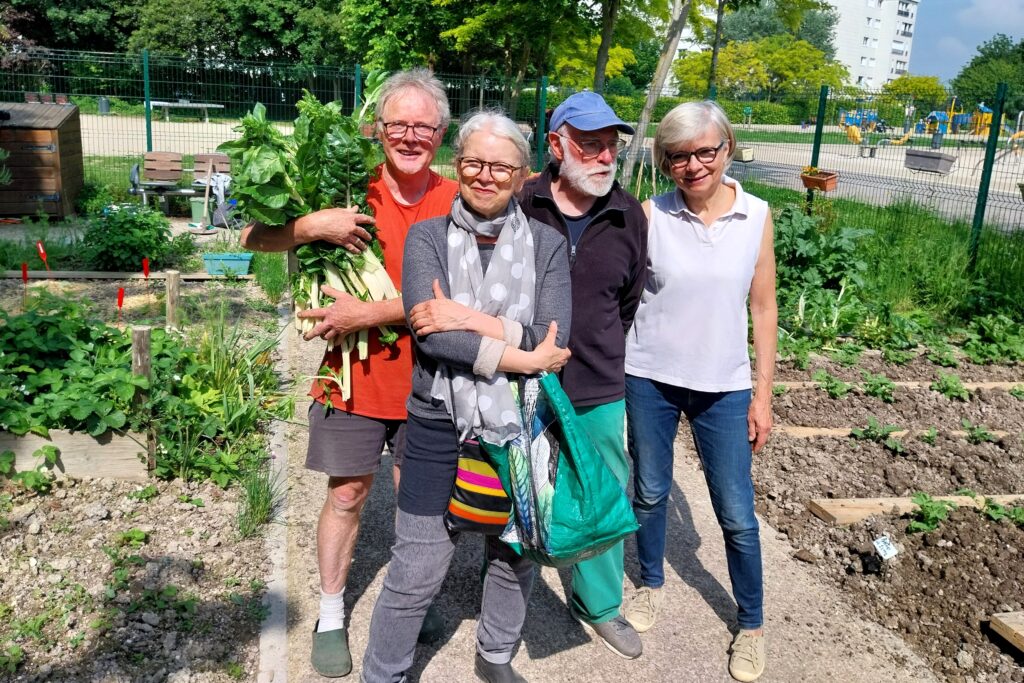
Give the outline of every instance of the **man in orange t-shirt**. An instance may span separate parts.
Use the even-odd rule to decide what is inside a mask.
[[[385,442],[394,458],[394,480],[397,489],[413,363],[411,343],[400,298],[381,302],[363,301],[325,285],[321,290],[336,301],[329,307],[304,311],[299,315],[320,320],[306,338],[340,339],[348,334],[382,325],[395,325],[400,339],[385,347],[371,330],[367,360],[351,359],[351,398],[344,402],[334,382],[316,380],[309,394],[315,399],[309,413],[310,431],[306,467],[328,474],[328,494],[320,514],[317,532],[317,552],[321,586],[320,617],[314,630],[311,660],[314,669],[326,678],[348,675],[352,666],[344,620],[343,593],[359,529],[360,515],[379,465]],[[404,240],[412,223],[448,214],[459,186],[429,170],[449,122],[450,112],[443,85],[423,68],[393,74],[384,85],[377,106],[376,132],[386,159],[371,182],[367,199],[376,219],[349,208],[324,209],[275,228],[253,223],[242,231],[242,245],[260,251],[281,251],[318,240],[330,241],[358,254],[372,237],[363,227],[375,222],[387,272],[394,283],[401,283]],[[322,364],[340,371],[342,358],[340,348],[326,353]]]

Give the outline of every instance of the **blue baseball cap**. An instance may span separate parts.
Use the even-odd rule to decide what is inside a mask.
[[[584,91],[572,95],[561,103],[553,112],[550,121],[550,131],[557,131],[562,124],[566,123],[581,131],[592,131],[614,126],[619,130],[630,135],[636,134],[634,128],[622,121],[613,111],[600,94],[592,91]]]

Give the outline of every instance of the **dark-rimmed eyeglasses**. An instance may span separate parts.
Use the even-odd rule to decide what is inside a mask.
[[[617,156],[623,152],[627,145],[626,141],[618,137],[611,143],[606,144],[605,142],[595,139],[588,139],[578,142],[569,136],[561,133],[554,134],[566,140],[576,148],[583,160],[587,160],[595,158],[601,155],[604,150],[608,149],[612,156]]]
[[[511,179],[514,173],[524,167],[520,166],[515,166],[502,162],[486,162],[476,158],[468,157],[458,159],[460,173],[467,178],[474,178],[481,174],[484,168],[488,168],[491,178],[495,181],[501,183],[506,182]]]
[[[422,141],[430,140],[440,128],[439,126],[432,126],[421,123],[416,123],[412,124],[398,121],[388,122],[379,121],[381,125],[386,137],[393,140],[403,139],[411,127],[415,138]]]
[[[727,140],[722,140],[718,146],[714,147],[706,147],[698,149],[692,152],[680,151],[666,154],[666,158],[670,166],[676,168],[684,167],[688,164],[691,157],[695,157],[700,163],[708,164],[713,162],[726,144]]]

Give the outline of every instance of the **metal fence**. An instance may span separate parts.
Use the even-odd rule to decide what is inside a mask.
[[[752,161],[735,161],[731,173],[740,179],[778,188],[801,189],[800,171],[807,165],[839,172],[838,188],[827,195],[831,201],[853,201],[876,207],[913,204],[970,230],[982,248],[1001,248],[999,240],[980,239],[990,234],[1013,240],[1024,234],[1024,203],[1018,183],[1024,182],[1024,135],[1011,120],[1008,130],[960,112],[943,112],[944,103],[915,103],[864,90],[834,92],[826,88],[802,97],[790,95],[782,102],[719,100],[735,125],[741,146],[751,149]],[[22,102],[31,99],[69,100],[80,106],[87,180],[121,190],[127,187],[129,169],[147,150],[179,152],[187,156],[212,151],[222,142],[234,138],[238,119],[260,101],[285,130],[295,115],[294,106],[306,88],[322,100],[339,100],[348,111],[358,99],[362,73],[359,66],[315,66],[266,62],[198,63],[185,59],[145,53],[135,55],[47,50],[26,54],[0,68],[0,101]],[[554,107],[574,90],[549,86],[546,78],[516,85],[501,76],[436,74],[447,85],[454,118],[483,105],[513,110],[526,131],[534,128],[544,107]],[[624,120],[637,120],[644,98],[608,95],[608,101]],[[948,154],[951,166],[925,167],[920,163],[921,151]],[[682,99],[663,95],[654,113],[654,122]],[[438,169],[450,173],[450,155],[444,149],[437,159]],[[1000,103],[996,92],[992,94],[993,109]],[[638,194],[652,191],[650,182]]]

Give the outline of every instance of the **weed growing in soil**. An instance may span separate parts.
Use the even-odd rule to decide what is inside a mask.
[[[930,385],[930,389],[942,394],[951,400],[959,400],[965,402],[969,401],[970,397],[970,392],[964,387],[960,378],[956,374],[939,372],[937,380]]]
[[[967,439],[970,443],[975,445],[987,442],[996,442],[996,437],[990,432],[989,432],[984,424],[974,425],[966,418],[961,419],[961,425],[967,433]]]
[[[285,253],[254,252],[252,262],[252,268],[255,280],[262,289],[272,304],[277,304],[288,286],[288,279]]]
[[[148,502],[159,495],[159,492],[155,485],[150,484],[143,488],[128,493],[126,497],[138,500],[142,502]]]
[[[918,492],[912,496],[911,500],[919,508],[912,513],[912,519],[907,527],[907,533],[930,532],[938,528],[940,522],[947,519],[950,511],[957,508],[956,504],[948,501],[936,500],[924,492]]]
[[[40,494],[49,491],[55,478],[52,472],[56,465],[60,453],[59,449],[52,445],[45,445],[35,451],[32,456],[43,461],[31,470],[15,471],[15,453],[9,450],[0,452],[0,475],[8,478],[12,481],[21,485],[27,490]]]
[[[784,395],[788,390],[786,386],[779,384],[775,384],[772,388],[772,393],[773,397],[778,397]]]
[[[864,350],[862,346],[852,343],[845,343],[832,348],[830,355],[833,360],[846,367],[852,367],[857,365]]]
[[[952,346],[942,340],[937,340],[929,343],[927,356],[925,357],[931,362],[942,367],[953,368],[959,367],[959,362]]]
[[[0,671],[13,674],[24,659],[24,654],[22,649],[18,646],[13,644],[0,651]]]
[[[1008,391],[1010,395],[1019,400],[1024,400],[1024,384],[1020,385],[1016,385]]]
[[[934,445],[938,434],[937,428],[931,425],[928,430],[924,432],[919,435],[919,439],[923,442],[929,445]]]
[[[820,389],[826,392],[831,399],[840,399],[847,395],[853,388],[852,384],[844,382],[822,369],[815,372],[812,379],[817,382]]]
[[[864,380],[863,389],[865,394],[869,396],[877,397],[885,403],[894,403],[895,384],[883,374],[874,374],[868,371],[862,371],[862,375]]]

